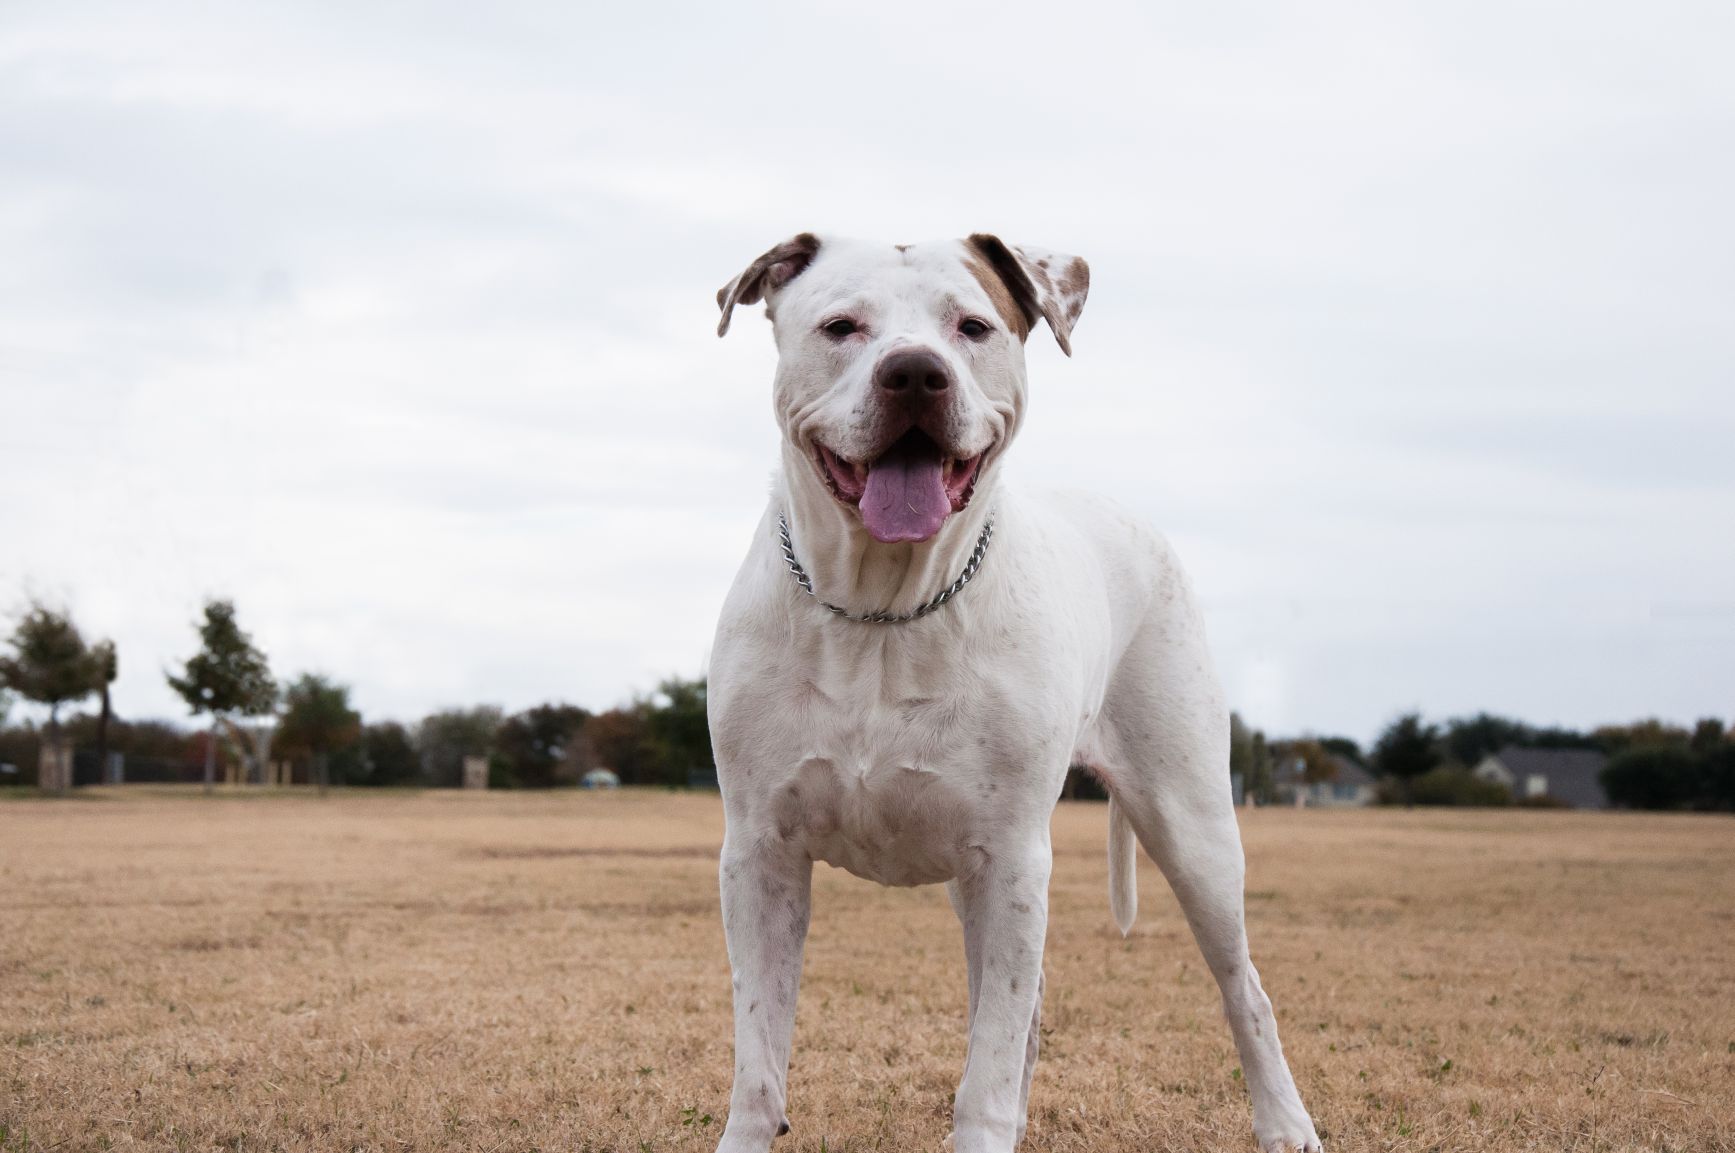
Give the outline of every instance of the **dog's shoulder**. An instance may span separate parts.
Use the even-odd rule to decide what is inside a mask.
[[[1030,495],[1026,498],[1034,514],[1054,530],[1076,538],[1079,545],[1097,555],[1104,563],[1117,567],[1131,565],[1150,572],[1177,564],[1173,550],[1167,538],[1145,518],[1103,494],[1082,490],[1055,490]]]
[[[1189,595],[1181,562],[1168,538],[1143,517],[1110,498],[1095,492],[1063,490],[1029,495],[1025,505],[1047,539],[1046,551],[1070,570],[1088,571],[1107,597],[1117,631],[1137,623],[1155,599],[1184,601]]]

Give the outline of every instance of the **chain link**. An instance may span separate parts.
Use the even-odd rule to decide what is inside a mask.
[[[976,575],[991,541],[994,524],[992,516],[986,521],[969,560],[956,580],[931,600],[906,613],[896,614],[883,610],[868,614],[853,614],[846,609],[818,598],[808,574],[796,558],[786,517],[780,512],[778,524],[782,552],[788,567],[798,585],[817,601],[824,609],[837,616],[860,623],[892,624],[905,623],[927,616],[942,607],[963,589]]]

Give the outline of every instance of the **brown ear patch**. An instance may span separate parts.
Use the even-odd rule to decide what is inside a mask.
[[[991,234],[974,234],[965,241],[968,252],[980,257],[1007,290],[1022,317],[1021,338],[1033,329],[1038,319],[1045,319],[1063,353],[1071,355],[1070,335],[1088,295],[1089,269],[1083,259],[1024,246],[1010,247]],[[972,272],[988,287],[981,274],[972,266]],[[1003,316],[1009,315],[996,299]]]
[[[1058,284],[1059,293],[1070,300],[1075,299],[1079,302],[1077,310],[1081,311],[1083,300],[1087,296],[1089,287],[1089,271],[1087,263],[1081,258],[1074,257],[1069,263]],[[1077,312],[1075,311],[1072,318],[1076,321]]]
[[[1034,293],[1017,260],[999,239],[987,234],[974,234],[966,242],[965,265],[981,286],[1008,329],[1022,341],[1026,339],[1038,314],[1034,307]]]
[[[745,271],[717,291],[717,302],[722,314],[718,328],[718,336],[725,335],[729,328],[734,307],[738,304],[751,305],[782,287],[806,269],[820,248],[820,240],[811,233],[802,233],[763,253]]]

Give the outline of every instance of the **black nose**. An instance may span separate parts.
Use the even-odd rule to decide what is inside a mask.
[[[875,368],[874,381],[876,387],[895,394],[943,392],[951,386],[953,378],[950,368],[935,352],[925,349],[913,348],[893,352],[882,359]]]

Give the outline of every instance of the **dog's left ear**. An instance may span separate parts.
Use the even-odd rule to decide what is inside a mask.
[[[717,300],[722,314],[717,331],[720,338],[729,330],[733,310],[737,304],[750,305],[778,290],[805,270],[819,250],[820,240],[811,233],[802,233],[782,243],[761,255],[740,274],[718,291]]]
[[[1040,318],[1046,320],[1064,354],[1071,356],[1070,335],[1085,303],[1089,287],[1089,267],[1082,258],[1025,246],[1009,246],[991,234],[972,234],[965,243],[1004,285],[1020,313],[1018,317],[1005,317],[1023,338]],[[990,297],[999,296],[990,288]]]

